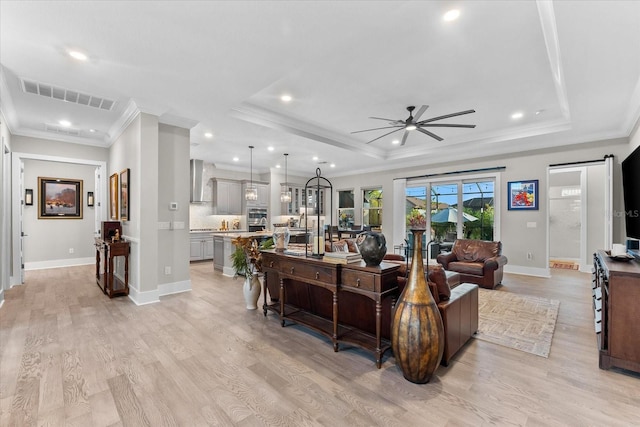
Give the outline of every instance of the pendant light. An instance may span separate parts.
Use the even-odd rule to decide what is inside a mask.
[[[257,199],[257,187],[253,184],[252,177],[252,155],[254,146],[249,146],[251,155],[250,160],[250,184],[246,187],[245,192],[245,200],[250,201],[256,201]]]
[[[281,189],[280,199],[282,203],[290,203],[291,201],[291,193],[288,189],[288,184],[287,165],[287,161],[288,153],[284,153],[285,159],[285,181]]]

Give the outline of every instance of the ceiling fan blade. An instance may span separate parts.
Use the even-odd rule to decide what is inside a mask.
[[[432,137],[433,138],[439,141],[441,141],[444,139],[437,135],[424,129],[418,127],[416,130],[417,130],[420,132]]]
[[[456,124],[443,124],[429,123],[425,123],[427,124],[417,125],[419,127],[448,127],[469,128],[474,128],[477,126],[476,125]]]
[[[409,132],[410,131],[405,130],[403,137],[400,144],[402,146],[404,146],[406,142]]]
[[[414,117],[414,121],[417,121],[424,113],[429,107],[428,105],[422,105]]]
[[[383,135],[379,137],[369,141],[365,144],[370,144],[370,143],[382,138],[390,134],[398,131],[404,129],[401,127],[397,128],[399,129],[394,130]]]
[[[382,120],[395,123],[397,122],[401,122],[404,123],[404,121],[399,120],[395,119],[391,119],[378,117],[370,117],[368,118],[373,119]]]
[[[375,130],[388,129],[393,128],[402,127],[404,126],[396,125],[395,126],[391,126],[376,128],[369,129],[357,131],[351,132],[351,134],[366,132]]]
[[[458,112],[432,118],[421,121],[416,124],[420,125],[438,120],[444,119],[457,116],[471,113],[475,113],[475,110],[467,110],[459,112]]]

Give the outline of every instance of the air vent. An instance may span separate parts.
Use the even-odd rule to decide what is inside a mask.
[[[54,86],[24,79],[21,79],[22,90],[26,93],[38,95],[66,102],[69,102],[92,107],[108,111],[111,111],[115,103],[115,101]]]
[[[47,132],[51,132],[59,134],[75,136],[80,136],[80,130],[78,129],[70,128],[59,126],[52,124],[45,124],[45,129]]]

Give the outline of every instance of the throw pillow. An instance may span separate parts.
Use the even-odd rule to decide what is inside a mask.
[[[332,251],[335,252],[349,252],[349,250],[348,245],[346,241],[337,241],[339,242],[334,242],[332,245]]]
[[[436,284],[439,298],[441,301],[445,301],[449,300],[451,294],[451,290],[448,284],[444,268],[440,265],[429,265],[428,268],[429,273],[428,276],[428,280]]]

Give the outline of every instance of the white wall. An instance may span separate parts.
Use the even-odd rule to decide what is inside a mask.
[[[28,159],[24,159],[24,188],[33,189],[33,206],[24,206],[23,213],[23,232],[28,236],[24,238],[23,260],[26,270],[51,267],[52,261],[61,260],[67,260],[64,265],[90,264],[95,262],[94,230],[95,218],[95,212],[93,207],[87,207],[86,191],[94,191],[95,181],[95,166]],[[81,200],[82,204],[82,219],[38,218],[39,214],[40,189],[38,185],[38,177],[82,180]]]
[[[548,271],[547,240],[547,169],[550,164],[584,161],[603,158],[607,154],[614,154],[614,210],[623,211],[622,190],[620,172],[620,162],[628,153],[628,143],[626,139],[604,141],[582,144],[578,146],[546,150],[542,153],[529,153],[525,152],[471,162],[455,162],[440,165],[372,173],[355,176],[330,178],[335,192],[339,189],[353,188],[356,195],[356,213],[362,205],[360,189],[381,186],[383,190],[385,203],[383,211],[383,230],[388,242],[394,242],[393,229],[393,221],[404,221],[404,218],[394,218],[388,213],[393,209],[389,203],[393,200],[393,179],[439,173],[504,166],[507,168],[501,173],[500,214],[501,227],[500,234],[503,245],[503,252],[509,259],[508,270],[518,272],[528,272],[532,274],[543,274]],[[507,181],[538,179],[540,188],[540,209],[536,211],[508,211],[506,193]],[[614,219],[613,241],[621,241],[623,237],[623,225],[619,217]],[[533,260],[527,260],[526,255],[528,251],[533,254]],[[536,223],[536,228],[527,228],[529,222]]]
[[[0,111],[0,305],[2,305],[4,298],[4,291],[10,287],[10,281],[12,261],[11,240],[11,213],[10,209],[11,205],[11,136],[5,120],[4,116]]]

